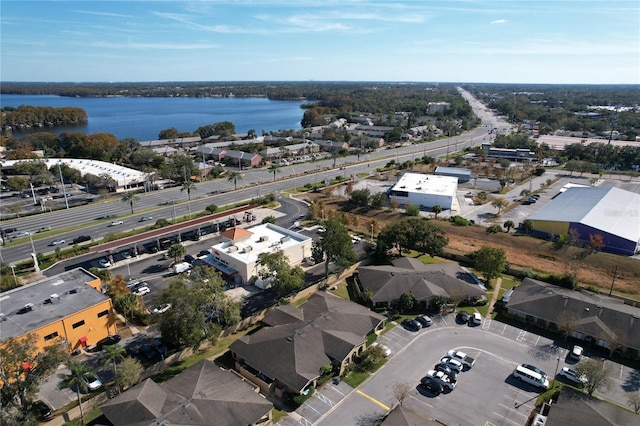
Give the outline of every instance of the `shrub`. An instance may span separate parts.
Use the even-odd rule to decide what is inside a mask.
[[[315,387],[310,387],[306,395],[303,394],[294,396],[293,398],[293,402],[299,406],[301,405],[312,396],[315,392]]]
[[[408,205],[406,208],[406,214],[409,216],[419,216],[420,212],[420,210],[418,206],[414,205]]]
[[[468,220],[458,215],[451,217],[450,220],[453,223],[457,226],[470,226],[471,224],[472,223]]]
[[[498,224],[494,224],[486,228],[486,232],[492,234],[501,233],[502,231],[502,227]]]
[[[211,214],[216,212],[218,210],[218,206],[214,204],[210,204],[212,205],[208,205],[205,209],[207,212]]]

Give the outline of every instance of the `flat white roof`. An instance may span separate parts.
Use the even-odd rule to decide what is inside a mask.
[[[431,175],[411,173],[405,173],[391,190],[396,191],[404,191],[414,193],[429,195],[444,195],[455,196],[457,187],[458,179],[455,177],[436,175]]]
[[[145,181],[145,173],[140,171],[114,164],[97,160],[83,159],[59,158],[39,158],[38,161],[42,161],[46,163],[46,167],[50,168],[60,163],[66,164],[71,168],[79,170],[81,175],[90,174],[98,176],[106,173],[116,181],[117,185],[122,186],[140,183]],[[12,167],[17,162],[30,160],[5,160],[1,163],[3,167]]]
[[[227,256],[247,265],[256,262],[259,254],[263,253],[274,252],[281,250],[286,253],[290,249],[294,247],[299,246],[312,239],[306,236],[272,224],[266,223],[245,229],[253,235],[237,241],[226,241],[216,245],[212,246],[212,253],[223,253]]]

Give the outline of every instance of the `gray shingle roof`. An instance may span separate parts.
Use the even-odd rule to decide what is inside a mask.
[[[362,306],[326,293],[316,293],[297,309],[300,313],[294,314],[290,306],[278,307],[264,318],[264,323],[273,325],[265,328],[253,334],[245,336],[237,340],[230,346],[230,350],[243,358],[248,365],[272,379],[277,379],[293,389],[301,390],[312,380],[319,376],[320,368],[333,360],[342,361],[353,348],[365,341],[365,336],[375,328],[384,318]]]
[[[552,405],[545,424],[547,426],[585,425],[594,426],[624,426],[638,424],[638,416],[615,405],[589,396],[583,393],[572,390],[566,387],[563,387],[557,401]]]
[[[165,425],[248,425],[256,423],[270,411],[272,404],[254,391],[253,387],[239,378],[235,373],[222,370],[209,360],[203,360],[172,378],[161,386],[148,379],[103,405],[100,409],[114,426],[135,425],[148,426],[160,424],[163,419]]]
[[[640,350],[640,308],[624,304],[622,300],[596,294],[586,291],[574,291],[552,285],[541,281],[525,278],[519,286],[515,287],[507,306],[510,311],[516,311],[549,321],[557,324],[559,314],[564,311],[575,312],[581,318],[573,329],[587,335],[605,340],[609,339],[615,334],[625,346]]]

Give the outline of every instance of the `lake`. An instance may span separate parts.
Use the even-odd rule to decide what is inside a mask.
[[[0,97],[0,107],[8,106],[17,107],[21,105],[57,107],[76,107],[84,109],[88,116],[88,122],[84,125],[68,127],[42,128],[13,133],[17,136],[37,131],[59,134],[65,131],[80,131],[88,134],[103,132],[115,135],[118,139],[133,138],[142,141],[158,139],[159,131],[174,127],[180,132],[192,133],[199,127],[223,121],[233,122],[237,133],[244,133],[253,128],[259,136],[263,131],[274,131],[285,129],[300,129],[304,110],[299,107],[307,101],[275,101],[264,98],[181,98],[158,97],[150,98],[135,97],[83,98],[64,97],[49,95],[2,95]]]

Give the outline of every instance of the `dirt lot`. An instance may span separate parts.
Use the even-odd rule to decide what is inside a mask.
[[[439,220],[438,224],[446,232],[449,239],[447,250],[460,254],[466,254],[479,249],[484,245],[502,248],[506,251],[508,262],[512,265],[544,273],[563,274],[568,272],[568,257],[566,249],[555,250],[550,242],[514,233],[487,234],[483,226],[458,227],[447,221]],[[615,267],[619,267],[615,282],[614,292],[640,301],[640,260],[603,253],[593,253],[585,256],[579,263],[578,278],[581,284],[598,288],[607,293],[611,285]],[[390,210],[350,210],[344,198],[335,197],[320,193],[307,193],[299,198],[320,202],[325,213],[343,215],[351,229],[369,236],[372,222],[376,233],[388,223],[408,218],[402,212]]]

